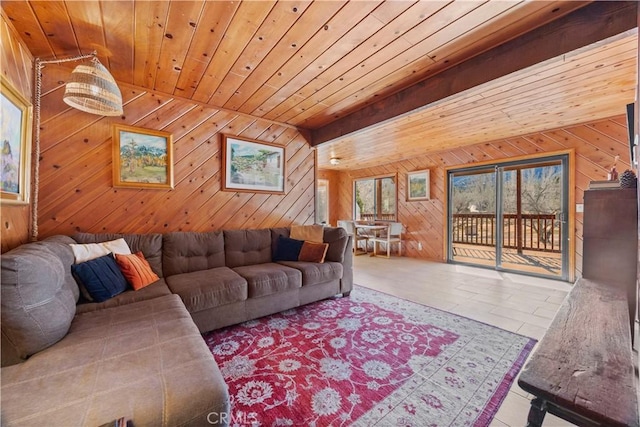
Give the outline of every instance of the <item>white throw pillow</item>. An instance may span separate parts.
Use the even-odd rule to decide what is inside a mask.
[[[126,241],[122,238],[111,241],[98,243],[80,244],[70,244],[71,247],[74,254],[76,264],[100,257],[110,253],[119,254],[130,254],[132,253]]]

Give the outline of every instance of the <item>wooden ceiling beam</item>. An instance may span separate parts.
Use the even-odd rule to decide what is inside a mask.
[[[615,2],[594,2],[578,10],[529,32],[409,87],[381,100],[374,102],[363,108],[320,128],[311,130],[311,146],[317,146],[426,108],[436,102],[458,93],[558,56],[622,33],[637,27],[638,3],[629,1],[617,1]]]

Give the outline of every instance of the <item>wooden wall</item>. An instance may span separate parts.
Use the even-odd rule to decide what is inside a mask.
[[[604,180],[616,154],[621,156],[617,166],[620,173],[629,167],[629,152],[627,128],[625,114],[610,119],[508,139],[478,144],[453,150],[418,156],[408,160],[381,165],[376,167],[345,172],[332,171],[330,184],[338,188],[338,197],[332,200],[330,209],[341,219],[352,218],[352,184],[354,179],[389,174],[398,174],[398,220],[406,226],[404,252],[406,256],[440,261],[446,258],[444,251],[446,211],[444,201],[446,188],[445,181],[445,168],[458,165],[464,165],[491,160],[502,160],[512,157],[571,149],[575,149],[575,175],[571,179],[574,186],[576,203],[582,203],[584,190],[588,188],[590,180]],[[406,174],[411,171],[429,168],[431,172],[431,201],[406,202]],[[576,274],[580,276],[582,261],[582,214],[576,214]],[[418,242],[422,242],[423,250],[418,251]],[[320,175],[328,172],[319,170]]]
[[[68,71],[61,67],[50,66],[44,72],[39,212],[39,238],[57,234],[72,234],[76,232],[119,232],[134,233],[252,228],[314,223],[314,181],[315,153],[295,128],[225,110],[216,109],[187,100],[145,90],[135,86],[120,84],[125,104],[123,116],[107,118],[88,114],[68,107],[62,102],[63,88],[60,83]],[[112,126],[118,123],[172,132],[174,145],[174,190],[112,188]],[[244,192],[221,191],[221,134],[235,135],[285,146],[286,153],[286,195],[263,194]]]
[[[2,11],[0,22],[0,50],[1,54],[0,67],[3,77],[27,99],[32,99],[33,64],[33,58],[28,50],[16,32],[11,22]],[[29,240],[29,205],[14,205],[0,204],[0,211],[1,222],[0,227],[1,252],[4,252]]]

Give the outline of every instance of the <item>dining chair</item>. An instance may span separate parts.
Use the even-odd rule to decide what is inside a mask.
[[[391,247],[392,244],[397,243],[398,247],[398,256],[401,256],[402,252],[402,233],[403,227],[402,223],[396,222],[390,222],[387,229],[385,233],[378,237],[370,237],[369,241],[373,242],[374,256],[378,256],[377,249],[379,243],[386,244],[386,257],[390,259]]]
[[[355,225],[354,221],[346,220],[337,220],[337,226],[343,228],[347,231],[348,235],[352,236],[354,242],[353,247],[353,252],[356,254],[364,254],[368,253],[367,249],[368,243],[368,237],[358,234]],[[358,252],[358,242],[364,242],[364,246],[361,252]]]

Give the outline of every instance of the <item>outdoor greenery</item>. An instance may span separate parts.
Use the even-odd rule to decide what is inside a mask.
[[[511,238],[515,238],[516,214],[539,216],[537,220],[524,221],[521,225],[523,233],[535,236],[536,241],[546,242],[553,238],[558,241],[560,223],[553,216],[562,211],[562,174],[560,165],[523,168],[519,170],[521,181],[520,195],[517,188],[517,169],[502,171],[502,207],[504,216],[503,227]],[[496,214],[496,172],[491,171],[454,176],[451,202],[454,214]],[[466,217],[457,217],[454,227],[454,234],[458,227],[464,227],[466,234],[477,236],[483,241],[492,241],[491,237],[495,231],[491,221],[478,221],[465,219]],[[520,196],[520,212],[518,212],[518,200]]]
[[[544,167],[526,168],[521,170],[521,193],[522,213],[539,214],[551,214],[561,211],[562,199],[561,170],[559,166],[546,166]],[[495,172],[491,172],[455,177],[453,183],[453,194],[452,201],[454,213],[467,213],[471,212],[496,213],[496,191]],[[504,171],[503,178],[503,213],[517,213],[517,184],[516,170]]]
[[[396,185],[394,177],[377,178],[357,180],[355,186],[355,195],[356,219],[395,219],[396,211]],[[378,200],[376,196],[378,189],[381,196]]]

